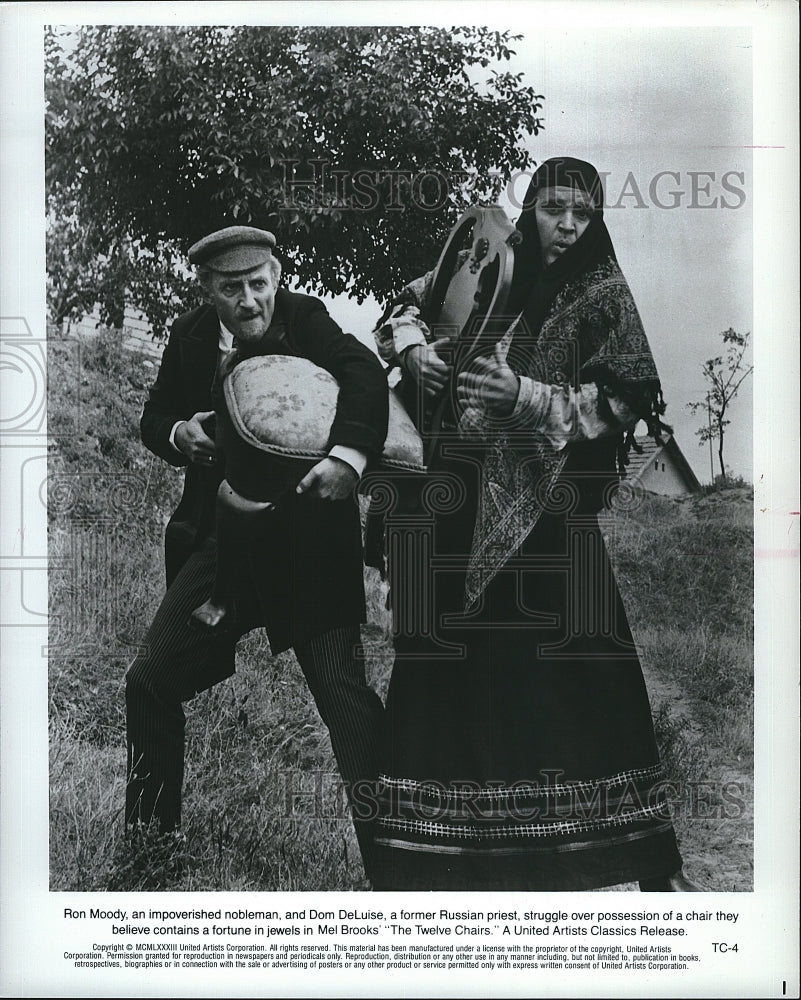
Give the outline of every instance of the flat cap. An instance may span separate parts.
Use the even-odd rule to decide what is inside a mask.
[[[276,242],[274,235],[268,231],[246,226],[232,226],[212,233],[195,243],[190,249],[188,255],[190,262],[195,265],[203,265],[221,273],[229,274],[246,272],[262,265],[269,259]]]

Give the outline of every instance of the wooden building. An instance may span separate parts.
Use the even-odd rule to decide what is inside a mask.
[[[630,462],[627,468],[627,481],[638,484],[647,491],[666,496],[677,496],[701,492],[701,485],[673,436],[664,436],[661,445],[649,437],[637,438],[637,445],[643,449],[641,454],[632,449],[629,456]]]

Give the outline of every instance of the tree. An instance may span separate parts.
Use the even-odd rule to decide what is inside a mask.
[[[51,320],[62,334],[64,322],[78,321],[93,307],[98,297],[97,250],[85,233],[80,230],[75,217],[68,208],[60,210],[52,205],[47,221],[47,304]]]
[[[708,424],[698,429],[695,434],[699,437],[699,446],[716,439],[718,443],[718,456],[722,481],[727,482],[724,461],[724,433],[731,421],[725,418],[729,407],[736,396],[742,383],[753,371],[753,365],[745,366],[744,357],[752,333],[740,334],[731,328],[722,333],[723,343],[728,345],[725,357],[717,356],[704,362],[702,372],[709,386],[706,401],[687,403],[688,408],[694,413],[707,410],[709,417]]]
[[[91,26],[74,31],[49,30],[46,40],[46,163],[49,201],[68,202],[81,228],[94,236],[100,273],[107,273],[113,246],[126,260],[127,293],[152,319],[165,288],[180,305],[193,295],[180,265],[191,242],[220,226],[249,223],[276,232],[285,270],[311,290],[383,298],[435,262],[451,226],[468,204],[495,200],[504,181],[533,162],[523,140],[540,130],[542,98],[502,65],[511,59],[514,36],[480,27],[183,27]]]

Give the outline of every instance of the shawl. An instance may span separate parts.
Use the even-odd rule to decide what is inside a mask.
[[[523,238],[515,253],[514,273],[505,315],[513,319],[490,336],[500,340],[513,372],[546,384],[579,389],[581,384],[595,383],[601,408],[610,395],[622,400],[635,415],[647,423],[649,434],[659,439],[660,430],[671,430],[659,420],[665,409],[656,368],[633,297],[618,264],[603,216],[603,192],[601,180],[593,165],[571,158],[547,159],[533,175],[516,225]],[[531,533],[544,511],[567,512],[575,502],[575,488],[560,477],[577,445],[569,444],[558,451],[535,427],[517,426],[509,419],[498,421],[470,410],[462,414],[459,431],[465,440],[480,438],[484,444],[477,511],[465,582],[465,611],[474,607],[485,589]],[[590,196],[595,210],[585,232],[547,268],[543,264],[534,206],[541,190],[556,186],[576,187]],[[416,305],[424,322],[434,272],[408,284],[390,304],[376,327],[381,354],[381,336],[392,336],[389,327],[382,327],[391,312],[400,317],[407,308]],[[629,449],[636,446],[631,426],[612,449],[602,441],[590,466],[594,475],[603,474],[598,464],[611,455],[608,476],[613,479],[624,473]],[[490,339],[481,353],[491,354],[494,346]],[[467,258],[461,255],[456,268]]]
[[[551,385],[579,388],[582,383],[596,383],[600,406],[609,395],[620,398],[639,419],[644,419],[652,436],[667,428],[659,419],[665,408],[656,368],[634,300],[620,268],[603,217],[603,193],[599,174],[589,163],[568,158],[545,161],[533,176],[517,226],[524,239],[517,251],[508,312],[519,315],[503,339],[508,349],[507,362],[515,373]],[[544,510],[567,511],[573,502],[569,489],[560,489],[560,478],[574,445],[557,451],[538,430],[503,426],[494,428],[488,419],[479,427],[472,418],[464,434],[479,433],[486,441],[475,527],[465,582],[465,610],[472,608],[488,585],[533,530]],[[534,207],[539,190],[559,185],[579,188],[591,196],[595,211],[582,236],[548,267],[543,267]],[[617,455],[622,473],[633,440],[633,426],[618,444]]]

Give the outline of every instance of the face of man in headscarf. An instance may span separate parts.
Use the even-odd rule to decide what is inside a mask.
[[[270,266],[266,263],[242,275],[228,275],[215,272],[212,276],[208,292],[221,322],[239,341],[252,343],[260,340],[266,332],[272,319],[275,303],[275,282]]]
[[[542,255],[543,265],[546,267],[553,263],[584,234],[591,220],[594,210],[592,199],[589,195],[577,188],[564,186],[546,187],[539,192],[534,208]]]

